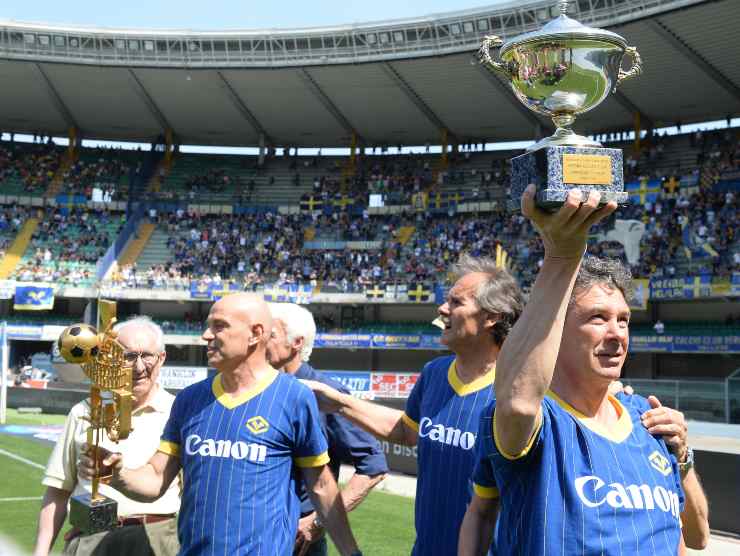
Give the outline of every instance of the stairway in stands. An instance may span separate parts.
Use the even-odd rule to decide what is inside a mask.
[[[154,227],[152,230],[148,240],[142,249],[136,261],[137,271],[143,272],[154,266],[166,263],[172,261],[174,257],[173,251],[167,247],[167,241],[170,235],[166,230]]]
[[[117,261],[119,268],[137,262],[141,254],[148,243],[155,229],[155,224],[145,221],[140,224],[135,234],[126,246],[125,250],[120,256]]]
[[[37,218],[29,218],[26,221],[3,258],[0,261],[0,279],[5,279],[9,278],[19,263],[31,240],[32,236],[38,225],[39,221]]]
[[[48,198],[54,198],[61,190],[64,183],[64,177],[65,175],[78,159],[78,151],[75,149],[68,149],[63,156],[61,163],[57,169],[54,176],[48,186],[44,196]]]

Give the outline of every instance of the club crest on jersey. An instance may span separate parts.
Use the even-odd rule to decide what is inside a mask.
[[[651,466],[660,473],[665,476],[669,475],[672,471],[672,467],[670,461],[662,454],[657,450],[656,450],[647,457]]]
[[[254,434],[261,434],[265,432],[269,429],[269,423],[261,416],[256,416],[247,420],[245,426]]]

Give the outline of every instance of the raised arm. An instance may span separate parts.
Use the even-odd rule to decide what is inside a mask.
[[[536,429],[540,418],[540,405],[552,380],[562,335],[566,311],[586,243],[589,228],[615,210],[616,204],[612,202],[598,210],[600,195],[592,191],[585,203],[580,203],[581,192],[571,191],[562,207],[552,215],[534,206],[534,186],[529,186],[522,198],[522,213],[530,219],[542,238],[545,250],[544,262],[532,289],[529,300],[521,316],[509,334],[498,357],[495,380],[496,402],[494,429],[497,443],[501,451],[513,456],[523,452]]]
[[[303,478],[312,502],[321,520],[338,550],[344,556],[349,556],[359,551],[351,530],[344,504],[335,480],[328,465],[318,467],[302,468]]]
[[[113,453],[100,448],[103,460],[101,470],[103,474],[112,474],[110,485],[114,488],[133,500],[141,502],[153,502],[164,494],[180,470],[180,460],[178,455],[157,451],[144,466],[134,469],[124,468],[122,455],[118,453]],[[94,472],[93,459],[86,455],[82,455],[78,463],[80,476],[91,481]]]
[[[316,396],[320,410],[329,413],[337,412],[370,433],[380,439],[395,443],[413,446],[417,441],[417,431],[404,420],[404,412],[359,399],[349,394],[345,394],[321,382],[306,380],[301,381],[311,388]]]

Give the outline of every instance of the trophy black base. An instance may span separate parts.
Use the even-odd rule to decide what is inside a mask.
[[[536,188],[535,202],[538,207],[548,210],[555,210],[562,205],[571,189],[578,189],[582,191],[584,201],[591,190],[598,190],[601,194],[601,204],[614,200],[622,206],[628,203],[628,195],[624,190],[622,150],[617,149],[593,147],[547,146],[511,159],[511,175],[510,194],[507,202],[509,210],[520,210],[522,194],[529,184],[534,184]]]
[[[82,531],[84,535],[92,534],[112,529],[117,526],[118,522],[117,517],[117,502],[109,498],[105,497],[92,501],[90,493],[74,496],[70,498],[70,514],[69,518],[70,524]]]

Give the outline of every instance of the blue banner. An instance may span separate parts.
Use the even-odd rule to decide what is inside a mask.
[[[371,334],[338,334],[318,333],[315,342],[315,347],[324,348],[369,348],[371,344]]]
[[[54,294],[53,287],[49,286],[39,286],[34,285],[30,286],[16,286],[15,291],[14,309],[19,310],[49,310],[53,309],[54,303]]]
[[[367,348],[390,349],[444,349],[439,340],[439,335],[414,334],[398,334],[394,335],[382,334],[336,334],[318,333],[314,346],[326,348]]]
[[[711,336],[689,335],[675,335],[666,334],[662,335],[644,335],[630,337],[629,352],[641,352],[688,353],[740,353],[740,336]]]
[[[354,394],[352,395],[369,393],[371,390],[371,373],[363,371],[347,371],[328,370],[321,371],[323,375],[340,383]]]
[[[205,299],[210,300],[212,296],[213,286],[212,282],[195,281],[191,281],[190,286],[190,295],[191,299]]]
[[[373,334],[371,342],[372,347],[391,349],[395,348],[412,349],[419,348],[421,345],[421,335],[393,335]]]

